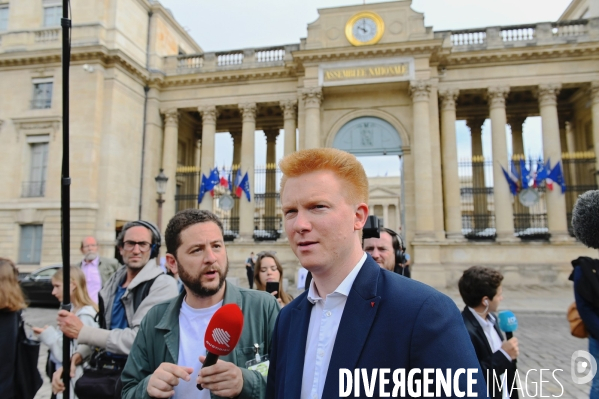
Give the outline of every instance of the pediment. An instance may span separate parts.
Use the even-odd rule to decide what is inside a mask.
[[[388,197],[397,197],[400,195],[399,192],[399,184],[397,187],[397,191],[394,190],[390,188],[382,187],[372,187],[369,191],[369,197],[371,198]]]
[[[433,39],[433,30],[424,26],[424,14],[411,9],[411,0],[401,0],[388,2],[322,9],[318,10],[319,16],[316,21],[308,25],[308,33],[305,46],[305,50],[327,48],[353,47],[347,38],[345,32],[346,25],[351,18],[361,12],[371,12],[377,14],[382,19],[384,26],[384,33],[376,45]]]

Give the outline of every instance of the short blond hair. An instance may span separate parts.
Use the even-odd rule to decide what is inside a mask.
[[[330,171],[345,182],[347,186],[346,197],[351,204],[368,203],[369,189],[367,176],[362,165],[354,155],[344,151],[332,148],[317,148],[315,149],[308,149],[295,152],[285,157],[280,161],[279,165],[283,175],[281,181],[280,195],[282,196],[286,182],[288,178],[298,177],[304,174],[319,171]]]

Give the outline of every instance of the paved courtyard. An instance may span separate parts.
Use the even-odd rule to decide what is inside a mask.
[[[565,316],[565,310],[572,301],[571,287],[546,288],[542,287],[524,287],[524,288],[504,290],[504,301],[501,308],[514,310],[520,324],[514,335],[519,338],[521,354],[518,363],[518,367],[522,390],[519,391],[522,398],[559,397],[569,399],[588,398],[589,384],[581,385],[574,384],[570,376],[571,370],[570,364],[572,355],[576,350],[587,350],[587,340],[574,338],[569,333],[569,328]],[[56,313],[55,309],[31,308],[25,311],[25,318],[33,325],[53,324]],[[35,399],[50,398],[50,385],[47,377],[44,375],[44,385],[37,395]],[[48,350],[43,345],[40,354],[39,369],[43,371]],[[454,299],[459,307],[463,307],[457,290],[446,290],[447,294]],[[540,383],[540,369],[550,370],[542,372],[542,380],[547,382]],[[553,370],[563,369],[552,375]]]

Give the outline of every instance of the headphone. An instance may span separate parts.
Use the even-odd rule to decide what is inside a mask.
[[[152,242],[151,246],[150,259],[158,257],[161,244],[161,235],[159,230],[153,223],[141,220],[137,220],[125,224],[118,238],[118,243],[119,247],[123,247],[124,243],[124,236],[126,231],[131,228],[137,226],[144,227],[151,231],[152,237]]]
[[[392,230],[388,228],[382,228],[382,230],[390,235],[392,239],[392,245],[394,250],[395,262],[395,269],[402,264],[405,263],[405,259],[403,249],[404,248],[402,239],[397,233]],[[403,269],[402,272],[403,275]]]

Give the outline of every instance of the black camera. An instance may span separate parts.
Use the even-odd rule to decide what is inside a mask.
[[[383,228],[383,223],[378,217],[374,215],[370,215],[367,219],[365,224],[362,230],[362,239],[376,238],[380,238],[381,228]]]

